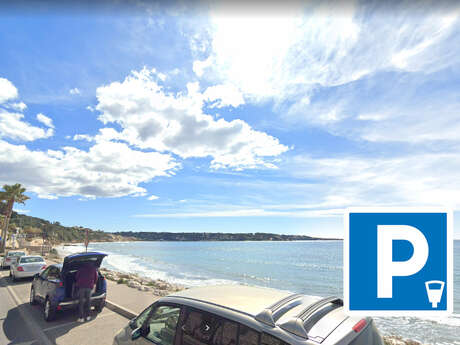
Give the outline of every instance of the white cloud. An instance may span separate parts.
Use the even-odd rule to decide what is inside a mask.
[[[232,85],[215,85],[207,88],[203,95],[205,100],[213,102],[210,106],[211,108],[215,107],[220,108],[228,106],[237,107],[245,103],[244,102],[243,96],[239,90],[239,89]]]
[[[38,121],[42,123],[46,126],[50,128],[55,128],[53,124],[52,119],[48,117],[41,113],[38,113],[36,117]]]
[[[17,111],[23,112],[27,107],[27,105],[26,104],[22,102],[17,102],[19,103],[12,103],[7,105],[7,107]]]
[[[0,77],[0,104],[1,104],[9,100],[14,99],[18,97],[18,91],[16,87],[7,79],[3,78]]]
[[[73,138],[74,141],[83,140],[90,142],[95,141],[94,137],[93,137],[89,135],[83,134],[76,134],[78,135],[74,135]]]
[[[25,214],[30,213],[30,210],[24,209],[18,209],[14,208],[13,211],[21,214]]]
[[[80,95],[81,93],[79,89],[77,88],[72,88],[74,89],[70,89],[69,92],[71,95]]]
[[[46,138],[53,136],[54,132],[52,128],[45,129],[38,127],[33,126],[27,122],[23,121],[24,115],[17,113],[11,113],[4,111],[0,108],[0,138],[7,138],[15,140],[32,141],[37,139],[41,139]]]
[[[22,112],[27,108],[26,104],[22,102],[10,103],[3,103],[18,97],[18,92],[16,87],[8,80],[4,78],[0,78],[0,104],[4,107],[0,109],[0,138],[6,138],[15,140],[30,141],[47,138],[53,136],[54,132],[51,120],[42,114],[37,114],[37,120],[51,128],[45,129],[34,126],[29,123],[24,121],[24,115],[20,113],[6,111],[6,109],[11,109]],[[51,126],[44,122],[44,121],[51,123]]]
[[[360,206],[447,206],[460,211],[460,202],[458,196],[460,192],[460,182],[456,176],[460,168],[460,155],[456,153],[433,154],[424,153],[390,158],[351,157],[335,158],[314,158],[306,156],[295,156],[283,168],[296,178],[316,179],[318,188],[315,192],[316,201],[329,200],[329,207]]]
[[[123,143],[105,142],[97,143],[87,151],[80,150],[74,147],[64,147],[60,150],[36,151],[29,150],[25,145],[14,145],[0,140],[0,179],[6,183],[14,183],[18,180],[27,187],[28,191],[37,193],[40,198],[56,198],[60,196],[69,196],[78,195],[86,198],[97,197],[117,197],[127,195],[137,196],[146,195],[147,191],[138,184],[149,182],[155,177],[172,175],[180,166],[170,155],[153,152],[145,152],[133,150]]]
[[[279,155],[288,149],[275,138],[263,132],[254,130],[245,121],[239,120],[227,121],[221,118],[217,120],[203,112],[204,100],[209,99],[215,100],[220,107],[229,104],[235,105],[243,101],[236,96],[236,90],[228,86],[220,87],[224,94],[218,95],[219,88],[209,89],[208,94],[202,94],[198,83],[187,83],[187,92],[171,93],[158,84],[155,70],[142,69],[142,71],[134,72],[122,82],[115,82],[97,89],[98,102],[96,109],[101,112],[99,118],[104,124],[116,123],[122,127],[121,133],[113,129],[100,135],[127,141],[130,144],[145,149],[149,148],[162,152],[171,152],[183,158],[198,157],[212,157],[211,167],[215,169],[223,168],[242,169],[261,167],[274,168],[270,158]]]
[[[197,29],[191,33],[192,51],[196,57],[193,67],[197,77],[238,85],[245,98],[256,102],[268,99],[298,101],[320,86],[324,87],[342,85],[382,71],[394,70],[432,72],[458,63],[458,51],[452,47],[450,40],[459,35],[458,9],[440,5],[414,7],[405,3],[388,8],[383,4],[347,2],[342,8],[335,2],[324,1],[304,3],[298,8],[292,7],[289,11],[259,15],[253,12],[248,15],[211,9],[209,25],[196,25]],[[200,49],[195,49],[197,37],[201,39]]]
[[[159,197],[155,195],[152,195],[147,198],[149,200],[155,200],[159,199]]]

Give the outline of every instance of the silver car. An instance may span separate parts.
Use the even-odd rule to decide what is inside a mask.
[[[9,268],[15,261],[16,263],[17,258],[23,256],[27,254],[23,251],[19,251],[11,250],[7,252],[3,258],[2,263],[2,269]]]
[[[40,273],[47,267],[44,259],[40,256],[21,256],[17,262],[13,263],[10,267],[10,276],[13,281],[20,278],[29,278],[34,276],[35,274]]]
[[[160,345],[294,345],[382,345],[383,341],[370,317],[360,318],[344,315],[342,299],[335,297],[322,298],[290,293],[273,289],[235,285],[194,288],[161,298],[146,309],[115,336],[114,345],[145,345],[154,343]]]

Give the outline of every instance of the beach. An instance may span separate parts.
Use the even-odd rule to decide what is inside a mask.
[[[233,242],[229,243],[215,242],[133,242],[111,243],[91,243],[88,249],[105,252],[109,254],[102,266],[114,281],[125,279],[123,283],[135,289],[145,289],[148,294],[158,296],[174,289],[226,283],[254,285],[270,287],[317,296],[342,295],[341,242],[301,242]],[[459,339],[460,319],[458,315],[458,295],[456,299],[453,316],[446,318],[416,318],[410,317],[388,318],[374,318],[381,333],[396,341],[398,337],[428,344],[458,345]],[[85,247],[74,245],[58,248],[61,254],[80,251]],[[161,290],[153,286],[169,286]]]

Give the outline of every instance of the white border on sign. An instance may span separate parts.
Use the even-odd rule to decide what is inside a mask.
[[[354,316],[443,316],[447,316],[453,312],[453,212],[450,208],[444,207],[351,207],[346,209],[344,216],[344,223],[343,272],[344,310],[347,315]],[[443,213],[447,214],[447,279],[446,286],[447,310],[390,310],[364,310],[360,311],[354,310],[349,310],[349,219],[350,213]]]

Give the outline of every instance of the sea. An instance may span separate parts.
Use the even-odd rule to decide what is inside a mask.
[[[88,250],[100,251],[109,254],[102,264],[106,268],[124,272],[135,273],[148,278],[161,279],[190,287],[214,284],[245,284],[269,287],[318,296],[343,295],[342,241],[328,241],[254,242],[250,241],[234,242],[130,242],[90,243]],[[418,341],[424,344],[460,345],[460,240],[454,241],[454,313],[446,317],[394,317],[374,317],[377,326],[383,335],[395,335]],[[84,251],[84,245],[60,246],[59,253],[66,254]]]

